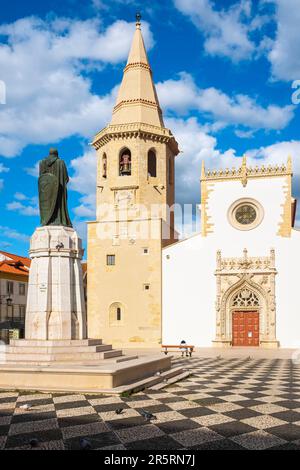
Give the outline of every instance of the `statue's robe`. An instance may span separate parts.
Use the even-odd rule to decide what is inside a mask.
[[[67,169],[65,163],[57,156],[51,155],[41,161],[39,169],[39,196],[41,220],[41,225],[59,225],[73,227],[69,216],[67,202],[67,184],[69,180]]]

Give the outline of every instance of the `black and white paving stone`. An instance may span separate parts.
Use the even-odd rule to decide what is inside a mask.
[[[81,449],[80,438],[86,438],[93,449],[117,450],[134,449],[158,450],[195,449],[300,449],[300,368],[287,359],[200,358],[200,357],[176,359],[176,364],[182,364],[191,370],[192,375],[185,380],[158,391],[147,390],[127,397],[104,396],[100,394],[45,393],[0,391],[0,449]],[[156,417],[148,422],[141,414],[142,409],[152,413]],[[117,408],[123,408],[122,414],[116,414]],[[28,403],[29,409],[21,408]]]

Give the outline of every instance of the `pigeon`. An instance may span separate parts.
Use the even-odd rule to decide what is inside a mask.
[[[116,414],[118,415],[122,414],[123,410],[123,408],[117,408],[115,411]]]
[[[21,404],[20,408],[26,410],[30,410],[28,409],[32,408],[32,405],[27,403],[22,405]]]
[[[29,442],[31,448],[35,448],[38,447],[39,443],[38,439],[36,438],[32,438]]]
[[[161,375],[161,372],[157,371],[159,372],[155,372],[157,373],[154,375],[159,376]]]
[[[92,445],[90,441],[88,439],[82,438],[80,440],[80,446],[81,450],[88,450],[92,449]]]
[[[146,419],[144,420],[150,421],[152,419],[156,419],[155,415],[152,414],[152,413],[145,411],[147,410],[142,409],[141,411],[141,415]]]

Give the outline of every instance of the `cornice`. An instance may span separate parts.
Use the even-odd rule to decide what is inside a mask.
[[[145,138],[154,141],[162,142],[168,144],[172,149],[175,155],[179,154],[178,144],[170,130],[166,128],[138,122],[134,123],[110,125],[101,130],[95,137],[91,144],[97,150],[112,140],[131,138]]]

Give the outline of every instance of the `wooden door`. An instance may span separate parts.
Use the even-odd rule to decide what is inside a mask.
[[[259,346],[259,313],[256,311],[237,311],[233,312],[232,323],[232,346]]]

